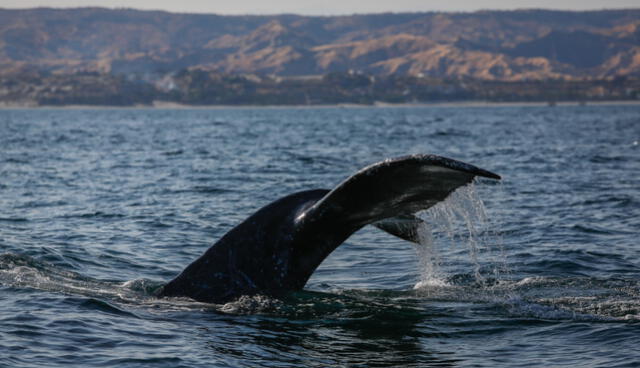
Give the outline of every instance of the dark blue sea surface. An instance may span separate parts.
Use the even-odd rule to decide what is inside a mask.
[[[640,367],[640,105],[600,106],[547,106],[340,108],[0,110],[0,367],[244,367],[497,366]],[[205,304],[183,299],[158,299],[153,291],[176,275],[221,236],[260,207],[284,195],[304,189],[332,188],[357,170],[381,159],[413,153],[433,153],[465,161],[503,175],[501,183],[484,180],[458,192],[453,200],[424,215],[433,221],[432,239],[418,247],[368,226],[353,236],[324,261],[303,291],[281,299],[253,297],[222,305]]]

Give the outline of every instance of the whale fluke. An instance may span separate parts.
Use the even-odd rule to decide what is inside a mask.
[[[160,296],[182,296],[205,302],[224,303],[245,295],[265,294],[278,296],[290,291],[302,289],[312,274],[324,259],[353,233],[369,223],[405,240],[417,241],[414,230],[422,221],[411,214],[429,208],[443,200],[456,189],[471,182],[477,176],[500,179],[498,175],[462,162],[434,155],[411,155],[382,161],[366,167],[348,178],[332,190],[319,189],[295,193],[280,199],[262,208],[226,234],[180,274],[161,289]]]

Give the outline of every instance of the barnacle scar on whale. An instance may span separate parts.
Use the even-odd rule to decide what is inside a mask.
[[[283,197],[262,208],[231,230],[159,291],[161,297],[188,297],[202,302],[224,303],[245,295],[265,294],[278,296],[288,292],[302,289],[312,274],[325,258],[352,234],[364,226],[371,224],[389,233],[409,241],[416,241],[416,227],[422,222],[412,214],[431,207],[444,199],[456,189],[469,183],[477,176],[500,180],[496,174],[462,162],[434,155],[419,154],[389,159],[367,166],[348,178],[332,190],[320,189],[299,192]]]

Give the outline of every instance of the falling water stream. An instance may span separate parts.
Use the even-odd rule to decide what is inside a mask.
[[[470,264],[473,268],[473,275],[477,284],[486,281],[487,273],[495,280],[499,279],[500,275],[508,272],[502,241],[495,223],[489,220],[485,206],[475,189],[476,184],[472,183],[454,191],[447,199],[424,211],[419,214],[423,221],[418,231],[419,244],[415,245],[420,273],[420,280],[415,286],[416,290],[430,285],[446,286],[446,275],[440,266],[442,260],[438,249],[445,246],[453,248],[462,247],[467,247]],[[486,271],[481,274],[481,269]]]

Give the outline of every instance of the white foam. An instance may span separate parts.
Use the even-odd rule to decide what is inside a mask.
[[[255,295],[253,296],[242,296],[238,299],[234,301],[226,303],[219,308],[219,311],[231,314],[254,314],[272,312],[279,309],[283,303],[276,299],[261,295]]]

